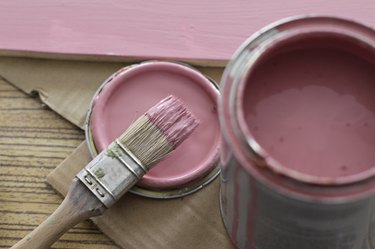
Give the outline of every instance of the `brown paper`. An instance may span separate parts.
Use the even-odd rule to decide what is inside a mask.
[[[171,200],[157,200],[141,197],[128,193],[114,206],[107,211],[104,215],[93,220],[100,228],[105,233],[123,248],[132,249],[154,249],[158,248],[169,249],[204,249],[233,248],[228,238],[220,217],[219,204],[219,179],[216,179],[213,183],[196,193],[183,198]],[[65,195],[68,190],[69,185],[75,174],[79,172],[91,159],[85,143],[82,143],[71,155],[48,176],[48,182],[61,193]]]
[[[219,178],[215,181],[196,193],[186,197],[172,200],[154,200],[130,194],[125,195],[117,204],[100,217],[93,219],[100,229],[110,237],[119,245],[127,249],[154,249],[158,248],[169,249],[230,249],[234,248],[227,235],[221,220],[219,208]],[[29,93],[37,92],[43,101],[54,110],[67,119],[78,126],[83,128],[89,104],[93,95],[102,82],[110,75],[125,64],[117,63],[67,61],[0,57],[0,77],[6,81]],[[60,193],[65,194],[74,175],[91,160],[86,144],[82,143],[70,156],[49,175],[47,181]],[[199,70],[216,80],[220,78],[222,68],[199,68]]]
[[[80,127],[83,128],[89,104],[93,95],[102,82],[110,75],[124,65],[120,63],[110,63],[71,61],[66,61],[24,58],[0,57],[0,77],[4,80],[14,85],[27,93],[37,93],[45,104],[68,120]]]

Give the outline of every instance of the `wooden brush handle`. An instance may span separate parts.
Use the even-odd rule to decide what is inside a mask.
[[[55,212],[34,230],[11,248],[12,249],[47,249],[68,230],[80,222],[89,218],[100,215],[106,210],[105,206],[79,181],[75,179],[72,184],[68,193],[61,205],[57,208]]]

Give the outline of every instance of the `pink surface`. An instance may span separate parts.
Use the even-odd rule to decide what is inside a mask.
[[[375,63],[375,51],[349,42],[343,42],[335,38],[322,40],[318,38],[308,41],[288,44],[289,50],[279,48],[278,53],[266,58],[258,66],[248,79],[245,93],[244,108],[246,112],[246,118],[250,131],[258,143],[264,148],[267,153],[284,166],[296,171],[313,176],[333,178],[358,175],[368,171],[374,172],[375,164]]]
[[[161,100],[171,94],[181,99],[190,111],[199,119],[200,123],[192,135],[164,160],[143,177],[140,183],[143,187],[154,188],[176,188],[195,180],[212,169],[218,157],[220,142],[220,133],[216,110],[216,100],[218,96],[218,90],[203,76],[190,68],[178,64],[163,62],[152,62],[133,67],[118,75],[109,83],[105,87],[95,101],[93,110],[91,123],[94,141],[97,148],[100,152],[125,130],[136,119]]]
[[[0,50],[15,50],[84,55],[109,55],[134,58],[166,58],[219,61],[228,60],[240,44],[251,34],[269,23],[291,15],[316,14],[328,14],[351,18],[373,25],[375,24],[375,0],[332,0],[328,1],[306,0],[288,0],[282,1],[268,0],[246,1],[237,0],[231,1],[219,1],[215,0],[199,1],[186,1],[164,0],[153,1],[139,0],[135,1],[115,0],[108,1],[90,0],[81,0],[75,1],[57,0],[53,1],[45,0],[24,1],[20,0],[1,0],[0,5],[1,14],[0,19]]]

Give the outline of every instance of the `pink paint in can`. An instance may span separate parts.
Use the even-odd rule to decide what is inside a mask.
[[[242,249],[374,249],[371,220],[374,216],[375,187],[375,30],[348,20],[330,17],[316,17],[312,16],[287,19],[265,28],[245,42],[228,65],[222,79],[223,88],[219,106],[220,121],[223,135],[221,206],[223,219],[232,241]]]

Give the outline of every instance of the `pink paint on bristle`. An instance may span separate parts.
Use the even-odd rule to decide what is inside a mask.
[[[161,101],[156,105],[150,109],[148,111],[145,115],[149,118],[151,122],[159,128],[166,136],[168,140],[173,146],[175,148],[189,136],[199,124],[198,119],[189,111],[181,100],[174,96],[171,95]]]

